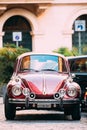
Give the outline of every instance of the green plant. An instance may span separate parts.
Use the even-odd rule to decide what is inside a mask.
[[[4,47],[11,48],[16,48],[16,45],[14,44],[4,43],[4,45],[3,43]]]
[[[79,51],[77,47],[73,47],[71,51],[74,56],[75,56],[79,55]]]
[[[83,55],[87,55],[87,46],[85,44],[82,49],[82,51]]]
[[[1,48],[0,51],[0,83],[7,83],[9,80],[13,72],[14,64],[17,57],[18,56],[23,53],[25,52],[29,52],[29,49],[22,48],[18,47],[20,48],[16,48],[4,47],[5,48]]]
[[[68,48],[64,47],[60,47],[62,48],[57,48],[59,49],[52,51],[54,52],[62,54],[66,56],[72,56],[73,55],[72,50],[71,52]]]

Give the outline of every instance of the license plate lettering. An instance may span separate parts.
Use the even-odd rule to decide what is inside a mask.
[[[46,104],[38,103],[37,106],[37,108],[51,108],[51,104]]]

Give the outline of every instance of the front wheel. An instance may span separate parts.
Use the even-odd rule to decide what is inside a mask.
[[[15,117],[16,112],[16,108],[14,104],[11,104],[9,103],[7,94],[6,93],[5,97],[4,110],[6,119],[9,120],[13,120]]]
[[[81,111],[80,104],[76,104],[72,109],[72,113],[71,113],[73,121],[74,120],[80,120],[81,118]]]

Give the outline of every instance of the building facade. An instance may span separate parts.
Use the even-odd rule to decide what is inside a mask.
[[[70,49],[72,49],[73,43],[73,35],[75,32],[75,31],[73,26],[76,19],[80,18],[80,16],[86,16],[87,14],[87,0],[12,0],[0,0],[0,48],[1,48],[6,44],[10,43],[15,44],[18,46],[22,46],[26,48],[28,48],[32,51],[39,52],[46,52],[50,51],[51,52],[56,49],[62,47],[67,47]],[[86,22],[86,17],[85,20]]]

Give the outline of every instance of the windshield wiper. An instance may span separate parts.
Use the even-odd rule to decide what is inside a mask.
[[[41,71],[56,71],[58,70],[50,69],[41,69]]]
[[[25,69],[21,69],[21,71],[30,71],[39,72],[39,70],[32,69],[28,68],[30,69],[27,68],[23,68]]]

